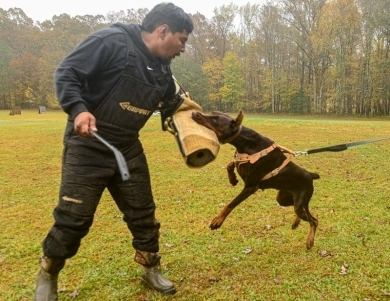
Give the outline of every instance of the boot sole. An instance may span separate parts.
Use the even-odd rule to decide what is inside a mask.
[[[164,295],[172,295],[176,293],[176,288],[174,286],[171,288],[164,290],[158,290],[151,285],[143,278],[141,276],[142,283],[146,285],[151,289],[155,291],[163,294]]]

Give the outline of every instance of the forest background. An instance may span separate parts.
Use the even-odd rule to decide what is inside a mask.
[[[249,113],[273,113],[328,114],[366,116],[390,116],[390,110],[390,10],[390,0],[277,0],[261,4],[249,4],[240,7],[232,3],[214,8],[213,16],[209,19],[200,13],[191,14],[195,27],[186,46],[186,52],[172,63],[173,72],[183,88],[206,110],[219,110],[233,113],[240,108]],[[126,11],[110,12],[105,15],[79,15],[71,18],[68,14],[54,15],[51,20],[37,22],[28,17],[20,8],[0,9],[0,109],[9,109],[15,106],[29,109],[41,106],[58,110],[53,81],[53,73],[60,61],[88,34],[117,22],[141,22],[149,9],[130,9]]]

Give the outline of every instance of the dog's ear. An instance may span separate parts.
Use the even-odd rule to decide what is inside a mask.
[[[242,112],[242,110],[240,110],[238,116],[236,118],[236,126],[240,126],[242,123],[244,116]]]

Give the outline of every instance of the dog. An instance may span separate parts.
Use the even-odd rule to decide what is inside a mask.
[[[222,112],[214,111],[210,114],[192,111],[192,120],[214,131],[221,144],[228,143],[236,147],[235,159],[227,165],[229,181],[234,186],[239,182],[234,172],[235,167],[244,183],[244,189],[211,221],[210,228],[214,230],[220,228],[227,217],[236,206],[258,190],[273,189],[278,190],[276,200],[282,206],[293,206],[296,216],[291,228],[296,230],[301,220],[308,221],[310,228],[305,247],[309,250],[313,247],[315,234],[318,224],[318,220],[312,216],[309,210],[309,204],[314,191],[313,180],[321,178],[317,173],[310,172],[292,162],[295,153],[277,144],[269,138],[260,134],[249,128],[242,125],[244,116],[241,110],[235,119]],[[288,157],[284,153],[289,153]]]

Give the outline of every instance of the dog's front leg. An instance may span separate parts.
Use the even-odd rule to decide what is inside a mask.
[[[220,228],[226,218],[234,208],[247,198],[258,190],[258,186],[254,186],[256,187],[244,187],[244,188],[237,197],[232,200],[229,204],[225,206],[222,210],[212,221],[210,225],[210,229],[213,230]]]
[[[220,228],[226,218],[230,213],[233,209],[228,207],[230,206],[228,205],[227,204],[222,210],[212,221],[210,225],[210,229],[213,230]]]
[[[238,180],[236,174],[234,173],[235,165],[235,161],[231,162],[227,165],[227,169],[229,181],[230,182],[232,186],[236,186],[238,182]]]

